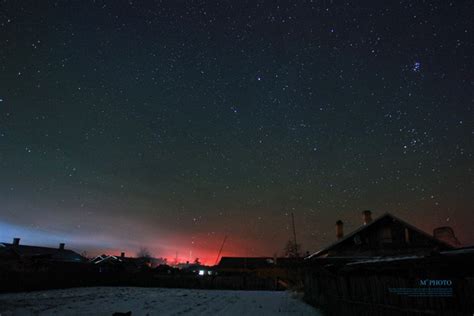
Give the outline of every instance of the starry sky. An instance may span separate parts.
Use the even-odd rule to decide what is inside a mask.
[[[473,1],[37,1],[0,1],[0,241],[22,236],[22,243],[52,245],[63,242],[77,251],[117,253],[124,250],[131,255],[145,245],[155,255],[186,260],[197,258],[212,264],[225,235],[229,236],[222,254],[250,256],[279,254],[291,235],[291,212],[295,217],[297,237],[305,250],[315,251],[335,240],[334,223],[341,218],[348,232],[362,225],[361,210],[372,209],[375,217],[390,212],[430,233],[436,226],[451,225],[463,245],[474,243],[473,118],[474,82]]]

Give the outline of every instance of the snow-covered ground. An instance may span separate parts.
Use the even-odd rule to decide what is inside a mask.
[[[124,287],[92,287],[90,288],[81,288],[6,294],[0,294],[0,316],[15,315],[111,315],[116,312],[132,312],[132,316],[139,315],[236,315],[240,316],[249,315],[322,315],[319,311],[296,298],[289,292],[258,291],[195,290],[191,289],[146,288]]]

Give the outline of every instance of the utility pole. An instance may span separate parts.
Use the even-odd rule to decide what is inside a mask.
[[[294,215],[295,214],[291,213],[292,222],[293,234],[294,242],[295,256],[299,257],[299,255],[297,245],[296,232],[294,219]]]
[[[214,265],[217,265],[218,261],[222,251],[227,238],[227,235],[225,235],[225,236],[219,251]]]

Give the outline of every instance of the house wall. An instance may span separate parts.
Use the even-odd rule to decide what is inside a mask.
[[[361,264],[355,266],[342,264],[334,270],[334,265],[330,265],[330,270],[323,265],[314,262],[305,269],[304,278],[304,297],[307,302],[323,310],[325,315],[355,315],[359,316],[374,315],[386,316],[393,315],[474,315],[474,273],[471,267],[474,263],[474,257],[442,257],[434,256],[430,258],[423,258],[398,262],[388,262]],[[433,279],[452,280],[453,296],[449,297],[430,296],[426,297],[412,297],[391,293],[390,288],[418,288],[420,279]]]

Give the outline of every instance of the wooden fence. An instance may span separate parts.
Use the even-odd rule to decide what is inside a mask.
[[[314,260],[306,267],[304,275],[304,288],[305,300],[309,303],[323,309],[327,315],[451,315],[474,315],[474,261],[472,257],[454,258],[435,257],[394,262],[371,262],[356,264],[333,262],[329,264],[326,260]],[[422,286],[423,280],[449,280],[451,286]],[[437,293],[437,287],[442,289]],[[453,295],[448,295],[451,290]]]
[[[94,286],[128,286],[151,287],[163,287],[186,288],[209,289],[248,290],[282,290],[283,288],[276,279],[268,277],[260,277],[250,274],[204,276],[184,274],[164,275],[157,274],[152,271],[147,271],[135,273],[121,272],[99,272],[88,269],[72,267],[43,271],[27,271],[17,272],[0,269],[0,292],[42,290],[60,288]]]

